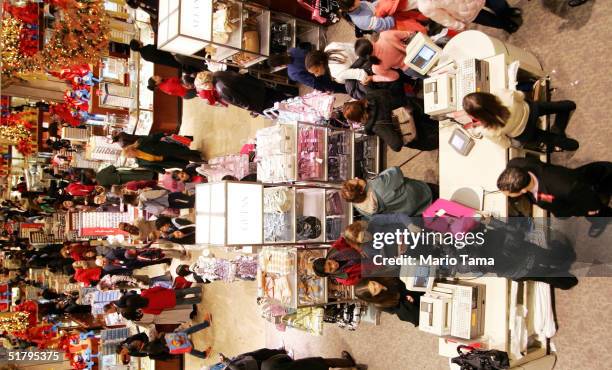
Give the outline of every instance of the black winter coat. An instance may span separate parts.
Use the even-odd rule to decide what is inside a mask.
[[[433,120],[423,113],[420,103],[417,99],[409,99],[403,94],[392,94],[391,90],[384,89],[379,90],[371,90],[367,93],[366,98],[368,105],[368,120],[364,127],[367,134],[377,136],[388,145],[390,149],[397,152],[401,150],[404,145],[401,134],[392,120],[392,110],[405,106],[412,108],[417,134],[417,138],[405,146],[415,149],[427,151],[438,149],[438,122]]]

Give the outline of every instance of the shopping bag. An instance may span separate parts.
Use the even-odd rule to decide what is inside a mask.
[[[392,118],[394,123],[398,126],[401,133],[404,145],[405,145],[413,141],[417,138],[417,132],[412,111],[409,107],[401,107],[392,111]]]
[[[175,134],[171,134],[162,138],[161,141],[165,141],[164,142],[176,144],[184,146],[188,148],[190,147],[192,140],[184,136],[179,135]]]
[[[468,232],[477,226],[476,211],[473,209],[452,201],[442,199],[438,199],[423,212],[424,223],[426,227],[432,230],[444,233],[449,232],[455,234]]]

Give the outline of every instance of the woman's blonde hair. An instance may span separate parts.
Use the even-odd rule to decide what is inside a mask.
[[[366,241],[365,232],[368,226],[367,222],[362,220],[363,221],[358,221],[351,223],[353,224],[348,225],[344,232],[344,237],[346,241],[350,244],[362,244]]]
[[[213,77],[213,73],[209,71],[198,72],[194,81],[194,84],[197,91],[206,90],[209,88],[205,85],[212,83]]]

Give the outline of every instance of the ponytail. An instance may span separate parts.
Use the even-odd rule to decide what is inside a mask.
[[[335,50],[323,51],[318,50],[310,51],[306,56],[305,61],[305,65],[307,69],[318,66],[323,66],[327,68],[330,62],[335,63],[341,64],[345,63],[347,59],[342,50],[338,49],[333,49]]]
[[[377,65],[381,63],[381,60],[377,57],[373,55],[373,44],[368,40],[364,38],[359,38],[355,43],[355,51],[358,57],[363,58],[367,58],[368,62],[373,65]]]

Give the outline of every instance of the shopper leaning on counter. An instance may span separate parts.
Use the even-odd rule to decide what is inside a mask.
[[[385,170],[372,180],[367,180],[356,178],[346,181],[342,184],[341,193],[342,198],[353,205],[363,216],[370,217],[375,214],[384,213],[404,213],[412,216],[421,214],[432,202],[434,186],[418,180],[415,180],[405,177],[399,167],[392,167]]]
[[[386,31],[381,33],[377,41],[372,42],[364,38],[358,39],[355,43],[354,47],[356,55],[361,58],[367,58],[371,62],[374,75],[370,77],[371,81],[378,82],[389,82],[397,80],[400,78],[399,70],[409,75],[420,77],[419,74],[410,71],[408,67],[404,62],[406,55],[406,46],[409,39],[415,35],[415,32],[405,31]]]
[[[343,107],[343,114],[345,118],[353,122],[362,124],[367,134],[378,136],[392,151],[399,152],[404,146],[414,149],[428,151],[437,149],[439,145],[439,134],[438,123],[423,112],[421,102],[414,98],[407,98],[402,91],[382,88],[374,90],[368,89],[365,99],[345,103]],[[416,130],[416,138],[406,144],[401,132],[393,121],[393,110],[405,107],[410,114]]]
[[[563,150],[574,151],[579,147],[578,141],[565,137],[565,130],[569,122],[570,114],[577,108],[573,101],[539,102],[527,100],[523,92],[504,89],[498,91],[494,94],[481,92],[473,93],[466,95],[463,100],[463,109],[474,119],[478,121],[473,125],[481,130],[486,137],[504,147],[509,148],[514,140],[521,144],[545,145],[548,151],[559,151]],[[539,116],[547,116],[555,114],[555,121],[549,132],[538,128]]]
[[[328,72],[320,76],[316,76],[307,70],[305,62],[307,53],[311,50],[312,45],[303,43],[298,47],[289,49],[288,53],[275,55],[271,56],[268,61],[269,67],[279,67],[286,66],[288,77],[293,81],[320,91],[325,91],[344,94],[346,91],[345,86],[332,80]]]

